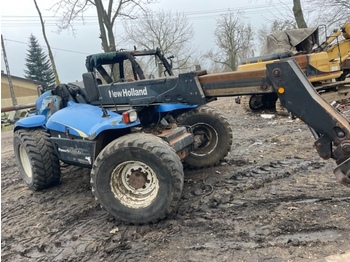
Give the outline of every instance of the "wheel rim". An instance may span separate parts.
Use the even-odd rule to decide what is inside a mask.
[[[251,96],[249,104],[251,109],[256,110],[262,108],[263,104],[262,97],[261,95],[254,95],[252,96]]]
[[[111,175],[110,186],[111,190],[116,198],[124,205],[131,208],[143,208],[149,206],[155,199],[158,193],[159,189],[159,182],[155,173],[152,168],[142,162],[136,161],[127,161],[118,165],[113,171]]]
[[[216,130],[210,125],[206,123],[197,123],[196,125],[192,126],[192,131],[194,135],[194,150],[190,153],[193,155],[201,156],[209,154],[214,151],[217,146],[218,142],[218,134]]]
[[[30,160],[28,155],[25,149],[22,145],[20,145],[18,150],[19,154],[19,158],[22,166],[26,175],[30,178],[32,178],[32,172]]]

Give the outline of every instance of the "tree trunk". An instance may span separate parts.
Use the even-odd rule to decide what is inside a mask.
[[[106,25],[107,33],[108,33],[109,49],[111,51],[116,51],[115,39],[114,36],[113,29],[113,25]]]
[[[105,29],[103,20],[104,18],[103,11],[104,13],[103,3],[99,0],[95,0],[96,9],[97,13],[98,20],[100,32],[100,36],[102,48],[105,51],[103,52],[107,52],[109,51],[106,31]]]
[[[45,42],[47,46],[48,50],[49,60],[50,58],[51,63],[55,78],[55,81],[56,85],[60,84],[60,83],[57,71],[55,64],[54,58],[52,52],[52,51],[47,38],[46,35],[44,23],[40,10],[37,4],[36,0],[34,0],[35,5],[39,15],[42,28],[42,31]]]
[[[95,4],[97,12],[98,19],[100,31],[100,36],[102,44],[102,49],[103,47],[104,52],[116,51],[114,35],[113,30],[113,25],[110,20],[111,19],[110,15],[107,14],[104,8],[103,4],[101,0],[95,0]]]
[[[300,0],[293,0],[293,11],[294,15],[298,28],[307,28],[307,25],[304,18],[303,12],[301,6]]]

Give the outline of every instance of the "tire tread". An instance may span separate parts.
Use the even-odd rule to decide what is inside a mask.
[[[190,119],[194,119],[199,115],[209,115],[216,119],[221,123],[226,132],[227,139],[225,145],[226,145],[221,154],[219,158],[213,160],[202,166],[197,166],[186,162],[186,158],[185,161],[186,165],[190,168],[194,169],[210,167],[218,165],[222,160],[226,157],[230,150],[233,142],[233,136],[231,127],[229,123],[225,117],[217,110],[208,106],[204,105],[205,106],[200,106],[194,109],[184,113],[177,117],[177,122],[181,124],[186,123]]]
[[[45,130],[41,129],[21,129],[16,131],[14,135],[14,140],[18,139],[26,149],[29,159],[30,159],[33,176],[32,182],[29,185],[32,189],[38,191],[58,184],[60,180],[60,171],[59,160],[57,156],[54,148],[50,140],[50,136]]]
[[[116,150],[125,148],[126,147],[142,148],[157,156],[162,162],[172,170],[172,177],[174,188],[174,193],[173,198],[168,207],[162,213],[155,216],[147,221],[128,221],[122,218],[116,216],[116,218],[130,224],[137,224],[154,223],[165,218],[165,217],[176,210],[178,201],[181,199],[183,183],[184,181],[183,168],[180,159],[174,150],[165,142],[160,138],[153,135],[140,133],[141,134],[136,133],[128,135],[119,138],[117,143],[112,143],[106,146],[106,148],[99,154],[94,163],[91,173],[91,181],[92,191],[97,201],[102,205],[98,192],[95,188],[97,187],[95,179],[98,169],[100,161],[104,158],[111,154]]]

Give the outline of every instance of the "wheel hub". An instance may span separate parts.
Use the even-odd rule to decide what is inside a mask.
[[[198,155],[205,155],[211,153],[216,147],[218,143],[218,135],[215,129],[210,125],[206,123],[199,123],[193,126],[192,127],[192,131],[194,135],[194,151],[191,152],[191,154]]]
[[[143,173],[140,167],[138,170],[131,169],[131,174],[128,174],[127,176],[129,185],[135,189],[146,188],[146,184],[147,182],[149,183],[151,181],[147,180],[147,173]]]
[[[121,163],[115,168],[111,174],[110,184],[110,188],[116,198],[124,205],[133,208],[141,208],[149,206],[155,199],[158,193],[159,189],[159,182],[156,174],[151,167],[142,162],[138,161],[126,161]]]
[[[204,134],[196,133],[194,137],[194,148],[196,149],[202,147],[204,147],[208,140],[208,137]]]

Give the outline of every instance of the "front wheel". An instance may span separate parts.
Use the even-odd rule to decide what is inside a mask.
[[[22,129],[15,131],[13,143],[15,157],[18,164],[19,170],[22,178],[30,188],[37,191],[59,184],[60,178],[60,171],[59,160],[52,144],[48,133],[42,129]]]
[[[180,125],[189,126],[194,136],[194,144],[193,149],[188,156],[184,159],[185,164],[191,168],[200,168],[213,166],[219,164],[222,159],[227,155],[231,148],[232,142],[232,131],[228,122],[225,117],[216,110],[207,106],[201,106],[184,113],[176,118],[177,121]]]
[[[127,223],[136,224],[141,224],[155,222],[164,218],[175,210],[182,193],[184,176],[183,172],[183,168],[179,158],[173,149],[161,139],[149,134],[130,134],[113,141],[104,148],[95,160],[91,173],[91,183],[93,192],[96,198],[107,211],[116,218]]]

